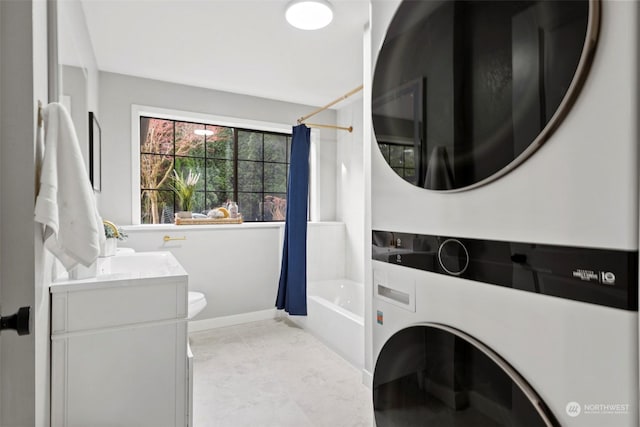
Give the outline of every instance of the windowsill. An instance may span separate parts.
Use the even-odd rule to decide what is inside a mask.
[[[148,232],[157,231],[167,231],[188,230],[196,230],[231,229],[243,229],[241,230],[253,229],[283,228],[286,222],[246,222],[241,224],[226,224],[192,225],[158,224],[128,225],[121,227],[126,231],[144,231]],[[315,222],[309,221],[308,226],[319,226],[340,224],[343,222],[335,221],[325,221]]]
[[[148,224],[123,226],[122,228],[126,231],[166,231],[189,230],[200,230],[223,229],[252,229],[275,228],[284,227],[284,222],[247,222],[240,224],[214,224],[192,225],[159,224]]]

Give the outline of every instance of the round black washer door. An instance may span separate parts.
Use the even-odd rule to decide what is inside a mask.
[[[516,0],[456,0],[410,1],[404,0],[399,6],[389,27],[375,66],[372,89],[372,121],[379,149],[388,165],[407,182],[425,189],[447,191],[470,189],[487,183],[514,169],[546,141],[569,111],[586,77],[595,48],[599,28],[600,0]]]
[[[432,427],[491,427],[510,426],[546,427],[559,425],[542,400],[524,379],[505,361],[485,345],[459,330],[440,324],[428,323],[404,329],[396,333],[386,342],[379,355],[375,366],[373,382],[373,404],[376,427]]]

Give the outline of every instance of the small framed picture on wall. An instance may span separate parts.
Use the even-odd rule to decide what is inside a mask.
[[[101,192],[101,129],[96,116],[93,112],[89,112],[89,175],[94,191]]]

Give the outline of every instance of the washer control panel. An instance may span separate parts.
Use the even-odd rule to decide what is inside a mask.
[[[489,284],[633,311],[638,311],[638,251],[587,248],[462,238],[462,237],[426,235],[401,232],[374,230],[372,236],[372,256],[374,260]]]

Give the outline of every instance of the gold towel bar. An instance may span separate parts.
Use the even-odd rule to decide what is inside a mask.
[[[168,235],[166,235],[163,237],[163,241],[165,242],[177,240],[186,240],[186,236],[180,237],[172,237]]]

